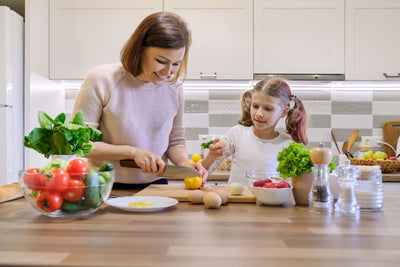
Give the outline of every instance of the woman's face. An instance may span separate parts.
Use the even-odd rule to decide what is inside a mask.
[[[179,70],[186,49],[185,47],[177,49],[168,49],[156,47],[145,47],[143,51],[142,58],[142,72],[137,78],[144,82],[151,82],[156,85],[161,85],[166,79]]]
[[[250,112],[251,118],[254,124],[255,131],[262,132],[275,132],[275,127],[279,120],[287,115],[288,107],[283,107],[279,98],[273,97],[261,92],[254,92],[252,96],[251,103]]]

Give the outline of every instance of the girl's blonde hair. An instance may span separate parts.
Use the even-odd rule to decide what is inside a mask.
[[[264,93],[270,96],[280,98],[282,106],[286,106],[289,107],[288,113],[286,117],[286,132],[291,135],[292,139],[296,142],[306,145],[308,141],[306,134],[307,122],[307,116],[304,104],[301,100],[292,94],[289,85],[283,80],[279,78],[267,78],[258,82],[253,89],[248,90],[243,93],[241,97],[241,102],[242,114],[238,121],[239,124],[246,126],[252,126],[253,124],[250,113],[251,103],[251,98],[254,92]],[[293,101],[293,107],[289,106]]]
[[[126,70],[136,77],[142,73],[142,55],[145,47],[154,47],[172,49],[177,49],[185,47],[185,52],[178,72],[171,77],[171,81],[184,80],[186,77],[188,56],[189,48],[191,44],[191,34],[187,24],[182,18],[175,14],[170,12],[158,12],[150,15],[142,21],[128,40],[122,49],[120,55],[120,59],[122,64]]]

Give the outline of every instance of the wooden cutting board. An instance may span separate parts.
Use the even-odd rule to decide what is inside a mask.
[[[168,185],[154,184],[149,186],[135,194],[135,196],[158,196],[175,198],[179,201],[184,202],[189,202],[188,194],[191,190],[187,189],[185,185]],[[256,199],[254,195],[246,185],[244,192],[240,195],[230,195],[228,201],[228,202],[243,203],[255,203]],[[228,190],[228,186],[219,186],[207,185],[201,190],[205,192],[214,191],[221,189]]]
[[[391,144],[395,150],[397,146],[397,142],[400,135],[400,121],[389,121],[384,123],[382,130],[383,130],[383,142],[384,142]],[[385,145],[383,145],[383,150],[388,156],[389,157],[396,157],[395,153],[389,146]]]

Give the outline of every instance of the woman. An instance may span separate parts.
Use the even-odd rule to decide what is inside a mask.
[[[167,159],[176,165],[196,168],[200,173],[204,184],[208,174],[201,164],[193,164],[189,163],[184,137],[183,116],[184,94],[181,80],[185,79],[189,47],[191,42],[191,35],[186,23],[178,15],[167,12],[160,12],[152,14],[143,20],[122,49],[120,58],[122,63],[103,65],[95,68],[88,76],[82,85],[74,106],[73,113],[83,110],[85,122],[97,128],[104,133],[103,141],[94,143],[95,147],[92,153],[87,156],[91,164],[99,166],[106,161],[111,161],[116,169],[116,182],[123,184],[136,184],[140,189],[151,183],[167,183],[166,179],[162,179],[157,175],[162,175]],[[119,162],[123,159],[133,159],[141,169],[120,167]]]

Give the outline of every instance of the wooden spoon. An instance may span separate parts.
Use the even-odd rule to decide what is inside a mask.
[[[354,130],[351,134],[350,139],[349,137],[347,151],[350,151],[352,146],[353,146],[358,136],[359,130]]]
[[[343,144],[342,148],[343,154],[346,150],[347,152],[348,145],[348,141],[345,141]]]

